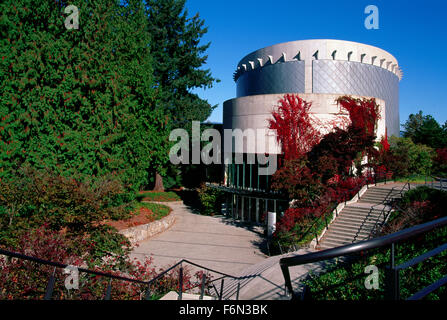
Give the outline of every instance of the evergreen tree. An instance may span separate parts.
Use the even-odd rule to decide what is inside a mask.
[[[410,114],[408,119],[403,126],[404,130],[403,137],[408,138],[413,138],[416,136],[416,132],[422,125],[424,120],[424,116],[422,111],[421,110],[416,114]]]
[[[447,146],[446,125],[442,126],[430,115],[423,115],[422,111],[419,111],[416,115],[410,114],[409,118],[404,125],[405,130],[404,137],[411,138],[414,143],[424,144],[432,148],[442,148]]]
[[[201,45],[200,40],[207,31],[203,21],[198,14],[188,19],[188,13],[185,7],[185,0],[147,0],[148,29],[151,36],[150,48],[154,61],[154,78],[157,91],[157,107],[169,112],[172,127],[179,127],[190,129],[192,121],[204,121],[209,117],[214,107],[191,91],[196,88],[211,88],[215,80],[208,69],[200,69],[208,58],[205,54],[210,44]],[[166,170],[166,166],[158,166],[155,173],[155,190],[163,190],[163,185],[161,176]]]
[[[28,163],[38,168],[47,167],[68,176],[79,172],[87,176],[100,176],[111,173],[118,175],[123,182],[136,188],[147,182],[147,173],[152,166],[167,159],[167,122],[161,111],[155,109],[152,73],[152,62],[147,44],[150,40],[147,30],[147,20],[142,0],[117,1],[102,0],[70,2],[79,9],[79,29],[66,29],[64,22],[68,15],[63,12],[68,3],[61,1],[7,0],[0,4],[0,84],[0,177],[7,176],[9,171]]]

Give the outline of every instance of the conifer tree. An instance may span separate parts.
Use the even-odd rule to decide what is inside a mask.
[[[123,182],[135,188],[147,183],[147,173],[154,164],[167,161],[167,132],[166,119],[160,110],[155,110],[152,70],[152,62],[148,46],[147,20],[142,0],[114,1],[105,0],[87,1],[80,0],[69,3],[79,9],[79,29],[67,29],[64,23],[68,15],[64,11],[69,4],[65,1],[5,0],[0,5],[0,177],[7,177],[9,171],[18,168],[26,163],[38,168],[49,168],[68,176],[77,172],[90,176],[100,176],[111,173],[118,175]]]
[[[201,39],[207,30],[202,19],[197,14],[188,19],[188,13],[185,7],[185,0],[147,0],[147,7],[148,25],[151,38],[150,47],[154,62],[154,79],[157,92],[157,107],[170,113],[170,122],[173,127],[191,129],[191,121],[205,121],[210,115],[214,107],[191,91],[197,88],[211,88],[214,82],[218,81],[211,76],[210,70],[201,68],[207,60],[205,53],[211,44],[200,44]],[[163,190],[161,175],[166,170],[166,166],[156,168],[155,190]]]

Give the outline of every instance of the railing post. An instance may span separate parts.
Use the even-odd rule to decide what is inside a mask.
[[[145,300],[151,300],[151,292],[150,285],[148,285],[148,287],[145,293]]]
[[[183,268],[184,267],[180,266],[179,275],[179,285],[178,300],[182,300],[183,281]]]
[[[223,298],[223,291],[224,283],[224,279],[222,279],[221,284],[219,298],[219,300],[222,300]]]
[[[54,288],[55,280],[55,275],[56,267],[54,267],[53,271],[49,279],[49,282],[48,282],[45,295],[44,300],[51,300]]]
[[[236,300],[239,300],[240,286],[240,281],[238,281],[237,289],[236,296]]]
[[[110,300],[111,298],[111,288],[112,278],[110,278],[106,291],[106,293],[104,299],[105,300]]]
[[[390,265],[386,267],[386,281],[385,298],[388,300],[400,300],[400,282],[399,271],[395,267],[395,243],[392,243],[391,247],[390,256]]]
[[[202,279],[201,290],[199,300],[203,300],[204,293],[205,289],[205,285],[206,277],[204,273],[202,275]]]
[[[395,301],[400,300],[400,281],[399,270],[396,269],[389,266],[387,266],[386,269],[386,283],[385,296],[386,300],[393,300]]]
[[[307,301],[311,300],[311,291],[309,286],[305,285],[302,292],[301,296],[301,300],[303,301]]]

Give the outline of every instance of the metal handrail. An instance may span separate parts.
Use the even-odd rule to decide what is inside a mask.
[[[279,263],[285,280],[285,285],[292,297],[292,299],[298,299],[298,295],[294,293],[290,276],[289,268],[295,266],[311,263],[323,261],[360,252],[383,247],[390,245],[394,248],[395,243],[408,239],[443,226],[447,226],[447,216],[439,219],[399,231],[395,233],[372,239],[351,244],[321,251],[308,254],[282,258]],[[394,267],[394,251],[391,258],[392,262],[392,267]]]
[[[155,277],[151,280],[145,281],[117,275],[100,271],[96,271],[80,267],[76,267],[78,271],[84,273],[109,278],[110,280],[107,287],[105,297],[106,300],[110,299],[111,293],[111,283],[112,279],[134,283],[146,286],[149,288],[151,284],[152,284],[161,278],[169,272],[180,265],[181,269],[180,276],[180,284],[182,281],[182,264],[186,263],[210,272],[216,273],[223,276],[217,280],[225,278],[232,278],[236,280],[240,280],[240,277],[236,277],[225,273],[208,268],[184,259],[181,260]],[[64,269],[70,266],[66,264],[42,259],[6,250],[0,248],[0,255],[7,256],[7,257],[16,258],[54,267],[54,271],[50,276],[45,295],[45,299],[47,300],[51,299],[54,288],[55,276],[55,272],[56,268]],[[150,298],[150,294],[146,294],[146,299]],[[182,290],[182,286],[180,285],[179,291]],[[219,296],[220,300],[223,296]],[[240,294],[237,291],[237,296]],[[211,282],[217,281],[215,279]],[[221,289],[223,291],[223,285]],[[180,291],[179,296],[181,295]]]
[[[376,221],[373,227],[369,238],[373,237],[374,235],[377,231],[378,230],[379,222],[382,216],[383,216],[383,220],[380,224],[383,225],[386,221],[392,209],[388,210],[387,214],[385,211],[386,205],[389,204],[390,199],[388,197],[393,195],[395,190],[398,187],[392,187],[385,198],[382,202],[371,207],[370,213],[375,210],[374,208],[380,205],[384,206],[383,207],[380,213],[376,219]],[[403,192],[406,186],[408,185],[408,189],[410,190],[412,188],[408,180],[404,185],[399,192],[401,198],[403,196]],[[361,228],[364,225],[362,224]]]
[[[431,179],[431,186],[433,189],[434,185],[434,181],[438,181],[439,179],[440,185],[440,189],[443,190],[444,190],[443,182],[447,182],[447,178],[439,177],[435,177],[431,175],[424,175],[425,181],[425,185],[427,185],[427,177]]]

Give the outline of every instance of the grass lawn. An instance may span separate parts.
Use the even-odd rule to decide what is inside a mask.
[[[164,202],[181,201],[181,199],[179,195],[172,191],[163,192],[145,191],[140,191],[137,196],[138,201],[151,201]]]
[[[423,184],[427,183],[427,184],[431,183],[433,178],[428,176],[416,174],[406,177],[402,178],[398,178],[394,179],[394,181],[399,182],[408,182],[418,184]]]
[[[171,212],[171,208],[167,206],[160,204],[150,203],[136,202],[130,218],[124,220],[114,221],[107,221],[106,224],[115,227],[116,229],[121,230],[133,227],[144,224],[147,224],[157,220],[159,220],[166,216]]]

